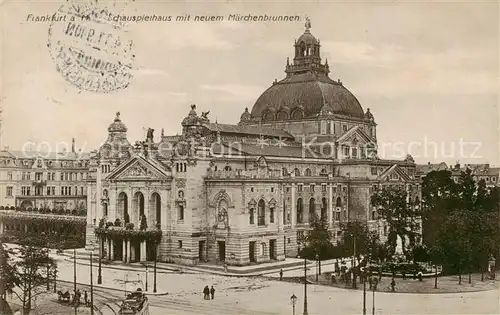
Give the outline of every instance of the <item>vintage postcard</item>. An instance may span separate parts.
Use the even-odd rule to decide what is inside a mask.
[[[498,268],[500,261],[499,1],[222,1],[100,0],[0,0],[0,315],[50,315],[277,314],[500,314]]]

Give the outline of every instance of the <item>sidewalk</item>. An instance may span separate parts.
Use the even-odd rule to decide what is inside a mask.
[[[270,277],[279,277],[279,272],[282,268],[285,277],[289,271],[303,270],[304,259],[288,258],[284,261],[280,261],[247,266],[228,266],[228,270],[226,273],[222,265],[201,264],[195,265],[182,265],[173,263],[157,262],[157,272],[164,273],[198,273],[237,277],[252,277],[273,275]],[[119,261],[112,261],[102,260],[101,265],[111,269],[128,270],[132,271],[137,270],[144,270],[147,265],[149,270],[153,270],[154,262],[137,262],[125,264]],[[89,254],[81,249],[77,250],[77,264],[88,265],[90,259]],[[73,262],[73,250],[67,250],[61,255],[65,256],[65,260],[69,262]],[[308,260],[308,266],[309,270],[316,263]],[[331,265],[333,271],[333,260],[328,263],[325,261],[321,263]],[[98,259],[94,258],[94,262],[97,266]],[[292,273],[290,276],[294,276]]]

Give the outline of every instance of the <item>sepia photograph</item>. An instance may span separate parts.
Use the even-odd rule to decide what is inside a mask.
[[[165,0],[0,0],[0,315],[285,315],[500,314],[500,203],[500,1],[397,0],[389,1],[225,0],[197,1]]]

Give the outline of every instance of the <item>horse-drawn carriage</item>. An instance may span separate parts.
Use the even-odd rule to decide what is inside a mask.
[[[71,295],[69,291],[64,292],[64,293],[60,290],[59,289],[57,293],[58,295],[58,301],[61,302],[70,303],[71,297]]]

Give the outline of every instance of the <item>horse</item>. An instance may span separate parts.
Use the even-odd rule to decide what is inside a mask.
[[[58,301],[66,302],[70,302],[71,295],[67,290],[64,294],[61,290],[58,290],[57,295],[58,293]]]

